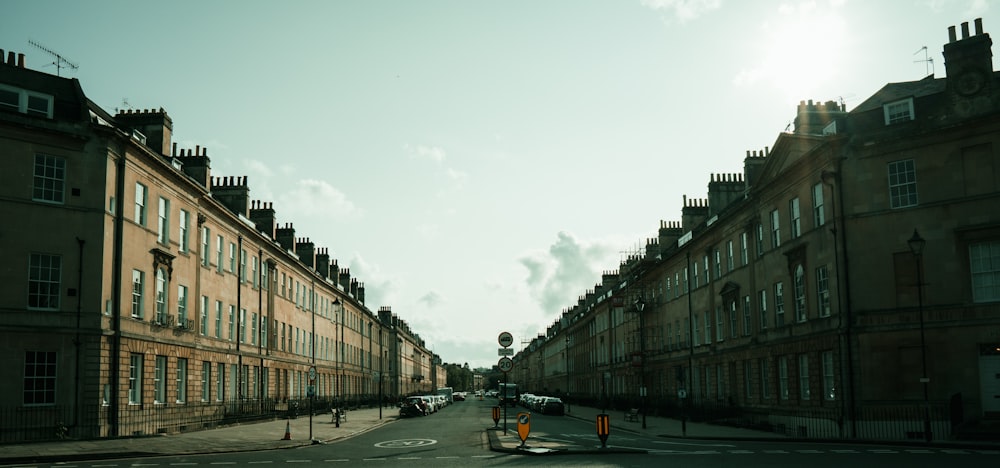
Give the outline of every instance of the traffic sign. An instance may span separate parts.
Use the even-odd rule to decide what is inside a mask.
[[[498,355],[501,356],[511,356],[514,354],[513,349],[509,348],[498,348]]]
[[[521,412],[517,414],[517,429],[519,437],[522,442],[521,446],[523,447],[530,432],[530,413],[525,412]]]
[[[308,378],[310,382],[315,381],[316,377],[317,371],[315,366],[311,366],[308,371]]]
[[[498,365],[499,369],[503,372],[509,372],[513,367],[513,362],[510,358],[505,356],[499,360]]]
[[[505,332],[500,333],[498,340],[499,343],[502,347],[507,348],[513,344],[513,338],[510,333],[505,331]]]

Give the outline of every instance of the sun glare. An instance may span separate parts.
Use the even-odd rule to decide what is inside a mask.
[[[846,23],[835,11],[824,11],[814,7],[784,9],[761,26],[757,41],[750,49],[752,55],[745,67],[734,80],[738,85],[761,86],[773,88],[785,98],[795,101],[814,98],[823,99],[827,97],[809,95],[835,79],[842,64],[842,50],[846,36]]]

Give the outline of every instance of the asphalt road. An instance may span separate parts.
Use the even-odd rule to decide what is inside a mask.
[[[86,468],[191,466],[196,467],[239,466],[243,467],[278,466],[421,466],[441,468],[508,466],[597,467],[655,467],[672,466],[717,468],[730,466],[753,467],[885,467],[1000,466],[1000,450],[953,449],[861,444],[827,444],[816,442],[694,440],[645,436],[621,431],[610,435],[608,446],[646,450],[637,454],[572,454],[573,450],[591,450],[601,446],[593,422],[566,417],[531,414],[531,431],[525,445],[530,447],[533,441],[559,441],[571,454],[543,455],[512,454],[491,451],[486,429],[494,426],[491,413],[492,402],[473,400],[454,404],[430,416],[398,420],[354,437],[329,444],[321,444],[291,449],[207,455],[126,459],[35,466],[81,467]],[[508,433],[516,435],[516,413],[524,409],[512,409],[508,414]]]

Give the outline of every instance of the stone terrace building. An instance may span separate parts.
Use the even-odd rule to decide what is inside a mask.
[[[960,38],[952,26],[944,52],[947,77],[888,84],[849,113],[843,104],[804,102],[798,106],[793,131],[780,134],[771,148],[747,152],[743,174],[712,174],[706,199],[685,199],[680,221],[664,221],[643,254],[630,257],[609,273],[515,359],[522,386],[538,393],[546,391],[617,408],[750,424],[795,435],[856,438],[944,439],[969,428],[1000,420],[1000,156],[1000,76],[992,69],[992,41],[976,19],[974,33],[963,23]],[[568,364],[547,366],[545,375],[524,371],[562,352]]]
[[[424,341],[394,316],[381,317],[366,306],[364,286],[322,248],[297,235],[292,224],[279,225],[272,204],[251,199],[247,177],[213,177],[207,148],[184,149],[171,142],[172,120],[164,110],[126,111],[112,116],[86,98],[79,82],[24,68],[24,56],[0,52],[0,206],[7,222],[2,228],[4,268],[0,271],[0,367],[8,371],[0,383],[0,442],[54,438],[58,435],[85,438],[190,430],[252,417],[267,417],[297,405],[303,411],[311,395],[320,408],[430,391],[433,358]]]

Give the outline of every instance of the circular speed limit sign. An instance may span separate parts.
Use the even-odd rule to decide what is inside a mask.
[[[499,360],[498,365],[499,369],[504,372],[510,371],[513,367],[513,361],[508,357],[504,357]]]

